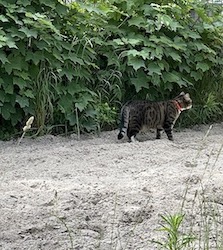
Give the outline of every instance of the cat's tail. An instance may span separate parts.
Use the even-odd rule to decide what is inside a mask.
[[[129,122],[129,108],[126,106],[125,105],[121,111],[121,115],[120,130],[118,136],[118,140],[122,139],[125,135],[126,134]]]

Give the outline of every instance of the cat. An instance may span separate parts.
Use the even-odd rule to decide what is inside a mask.
[[[178,96],[170,100],[157,102],[153,102],[144,100],[129,101],[122,107],[121,112],[121,120],[120,131],[118,135],[118,140],[122,139],[127,131],[127,136],[131,142],[136,141],[135,136],[141,131],[152,129],[156,129],[156,139],[160,139],[162,130],[164,130],[167,135],[168,139],[173,141],[172,129],[181,112],[181,111],[190,109],[192,106],[192,100],[188,93],[181,92]]]

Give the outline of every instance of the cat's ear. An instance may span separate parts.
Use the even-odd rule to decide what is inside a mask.
[[[180,96],[184,96],[185,94],[185,92],[182,92],[178,95]]]
[[[186,93],[185,96],[185,98],[190,98],[190,97],[189,93]]]

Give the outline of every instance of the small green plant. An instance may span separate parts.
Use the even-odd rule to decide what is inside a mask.
[[[207,97],[206,102],[203,108],[203,117],[205,117],[208,121],[208,119],[222,115],[222,104],[217,101],[215,96],[214,93],[209,93]]]
[[[111,107],[106,101],[106,103],[102,103],[98,105],[97,112],[97,118],[99,132],[102,128],[104,129],[109,128],[116,123],[117,117],[117,111],[115,107]]]
[[[155,243],[162,249],[173,250],[180,250],[185,249],[185,248],[190,246],[193,241],[194,241],[195,237],[190,234],[184,234],[180,231],[180,227],[182,224],[184,218],[184,214],[177,214],[173,215],[161,215],[161,220],[162,218],[161,224],[161,228],[158,230],[164,232],[166,235],[164,240],[162,241],[152,241]]]

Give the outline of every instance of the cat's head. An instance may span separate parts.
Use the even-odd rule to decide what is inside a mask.
[[[191,108],[192,106],[192,99],[190,97],[189,93],[181,92],[178,96],[173,99],[176,100],[179,104],[181,108],[181,110],[187,110]]]

